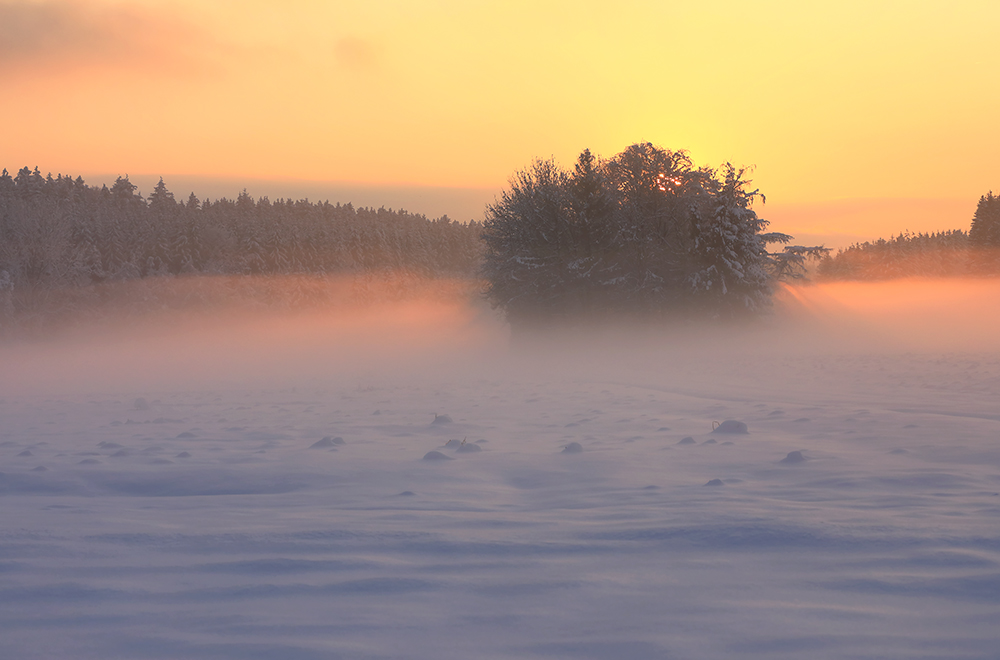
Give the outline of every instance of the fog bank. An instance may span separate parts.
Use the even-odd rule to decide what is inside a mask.
[[[524,371],[568,377],[575,373],[636,373],[665,368],[684,371],[690,380],[709,374],[731,372],[740,361],[777,359],[786,356],[988,353],[1000,351],[999,280],[905,280],[869,283],[831,283],[780,288],[772,314],[743,324],[684,321],[649,324],[608,323],[598,327],[564,327],[512,342],[510,330],[500,314],[488,308],[474,283],[437,280],[326,281],[287,278],[268,281],[267,304],[239,298],[246,293],[229,280],[197,280],[200,296],[184,309],[162,309],[149,304],[141,314],[107,301],[102,316],[77,325],[66,322],[53,334],[0,343],[0,393],[193,388],[212,387],[291,387],[316,381],[361,386],[380,379],[439,379]],[[165,283],[174,297],[160,294],[174,306],[191,294],[191,282]],[[123,284],[119,291],[125,302],[136,297],[135,289]],[[273,301],[294,298],[299,302],[279,305]],[[252,295],[261,296],[259,282]]]

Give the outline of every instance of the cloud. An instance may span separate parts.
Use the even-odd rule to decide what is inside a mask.
[[[78,73],[80,69],[145,70],[150,73],[188,72],[211,65],[213,51],[218,48],[211,36],[191,22],[163,11],[133,6],[84,3],[77,0],[0,0],[0,76],[21,73],[34,74],[41,71],[52,73]]]

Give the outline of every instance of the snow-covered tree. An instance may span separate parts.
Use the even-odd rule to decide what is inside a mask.
[[[501,199],[487,208],[483,234],[486,249],[483,270],[487,283],[487,296],[511,316],[528,315],[542,309],[553,309],[565,304],[570,274],[568,268],[572,260],[568,256],[572,244],[569,214],[568,175],[551,160],[537,160],[530,167],[515,174],[510,181],[510,187],[502,193]]]
[[[716,314],[730,315],[745,312],[757,312],[769,306],[773,279],[773,259],[767,248],[767,242],[787,242],[790,237],[783,234],[762,234],[768,222],[759,217],[751,207],[754,201],[760,194],[758,190],[747,190],[746,169],[736,169],[730,162],[723,166],[724,179],[704,205],[708,212],[703,215],[695,213],[693,254],[698,268],[688,276],[688,280],[699,301],[707,306]]]
[[[759,312],[769,305],[774,281],[796,275],[806,257],[821,248],[790,248],[772,255],[766,245],[789,241],[788,235],[762,232],[767,224],[751,207],[761,193],[750,189],[743,170],[727,164],[719,172],[694,166],[684,151],[671,151],[641,142],[606,161],[599,161],[588,151],[582,152],[573,172],[565,172],[552,161],[538,161],[515,175],[499,200],[488,208],[482,234],[486,247],[483,271],[488,299],[516,322],[525,317],[588,313],[606,314],[627,313],[655,314],[696,308],[715,316]]]

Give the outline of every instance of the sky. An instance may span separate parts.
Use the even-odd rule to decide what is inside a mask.
[[[999,50],[994,46],[1000,3],[991,1],[845,0],[835,3],[804,3],[799,0],[720,0],[710,3],[660,1],[378,0],[324,2],[311,0],[0,0],[0,167],[79,175],[96,184],[126,173],[147,192],[160,175],[177,195],[234,196],[241,190],[274,198],[300,194],[363,205],[383,205],[460,219],[478,218],[513,173],[537,158],[553,158],[568,167],[583,148],[608,157],[639,140],[688,151],[696,165],[752,165],[754,183],[768,198],[760,212],[778,230],[839,242],[911,231],[967,228],[979,196],[1000,188],[1000,127]]]

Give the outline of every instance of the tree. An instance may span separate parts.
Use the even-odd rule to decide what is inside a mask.
[[[735,168],[730,162],[723,165],[724,179],[708,202],[709,212],[696,213],[693,251],[699,267],[689,276],[689,281],[694,290],[715,314],[729,315],[744,312],[756,312],[769,306],[774,262],[766,247],[768,242],[786,242],[791,238],[783,234],[761,234],[768,222],[758,217],[751,207],[756,197],[761,196],[758,190],[747,191],[748,182],[744,177],[746,170]]]
[[[566,258],[571,242],[569,218],[568,177],[552,160],[537,160],[527,169],[516,173],[510,181],[510,189],[503,192],[500,200],[487,208],[483,234],[486,250],[483,269],[487,282],[487,296],[513,316],[528,315],[542,309],[551,309],[566,302],[568,271],[573,260]]]
[[[161,176],[158,183],[149,196],[149,208],[155,212],[160,212],[175,208],[176,202],[173,193],[168,190]]]
[[[697,201],[705,196],[705,172],[694,170],[688,155],[682,151],[673,152],[648,143],[639,143],[630,146],[607,162],[604,167],[616,201],[615,212],[610,220],[617,228],[614,255],[617,296],[627,298],[633,306],[649,308],[676,305],[690,267],[692,212]]]
[[[978,247],[1000,247],[1000,195],[994,195],[990,190],[987,195],[980,197],[969,233],[969,240],[972,245]]]
[[[786,243],[791,237],[778,233],[762,233],[767,224],[751,207],[761,193],[750,189],[745,170],[726,164],[720,172],[694,167],[688,155],[639,142],[607,161],[600,161],[585,149],[571,173],[561,170],[552,160],[539,160],[513,176],[500,199],[488,207],[482,235],[486,247],[483,270],[487,298],[516,324],[526,318],[585,314],[654,313],[698,309],[716,317],[759,312],[769,305],[775,280],[796,276],[807,256],[823,253],[823,248],[792,247],[778,253],[768,252],[767,243]]]

